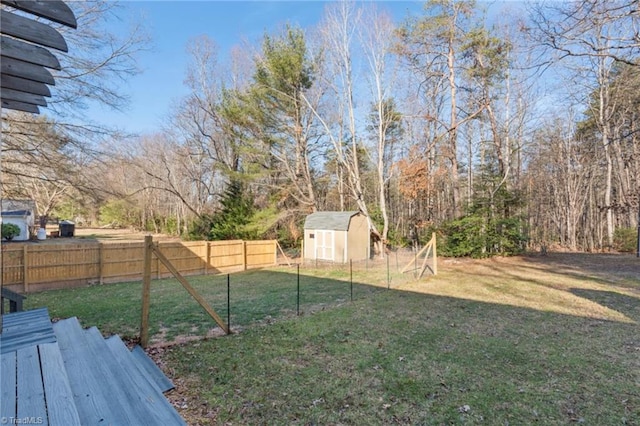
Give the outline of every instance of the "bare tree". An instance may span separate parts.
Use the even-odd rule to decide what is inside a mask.
[[[578,57],[587,58],[595,57],[635,66],[640,66],[640,13],[637,0],[587,0],[579,2],[534,2],[529,9],[532,21],[535,40],[542,46],[556,52],[558,56],[549,58],[546,62]]]
[[[117,36],[106,29],[106,24],[117,18],[117,2],[99,0],[88,2],[70,2],[78,23],[78,28],[74,30],[53,24],[63,34],[69,46],[69,53],[56,52],[63,69],[54,72],[57,86],[53,87],[49,110],[53,115],[44,118],[13,112],[3,113],[2,126],[2,183],[4,195],[23,194],[40,200],[38,208],[40,214],[48,214],[64,196],[74,192],[71,188],[87,191],[91,180],[81,177],[84,171],[83,164],[91,157],[97,160],[102,154],[99,148],[101,142],[120,135],[117,131],[95,123],[89,123],[83,112],[90,103],[97,104],[103,107],[120,109],[126,105],[127,97],[118,83],[139,72],[136,66],[136,55],[147,46],[148,40],[141,27],[134,24],[131,31]]]
[[[388,186],[391,176],[394,159],[393,150],[401,125],[401,115],[396,110],[393,98],[394,80],[397,74],[396,63],[392,55],[395,45],[395,27],[391,19],[387,14],[378,12],[376,8],[369,8],[367,13],[363,14],[360,28],[360,39],[364,54],[368,64],[369,71],[366,75],[371,91],[373,121],[372,125],[375,136],[375,143],[370,157],[375,165],[378,206],[382,219],[382,229],[380,235],[383,244],[387,242],[390,224],[388,208]]]
[[[361,24],[361,11],[352,2],[339,2],[329,6],[326,10],[324,20],[319,29],[320,36],[325,54],[325,67],[320,74],[322,84],[326,89],[326,95],[332,98],[336,113],[332,114],[315,108],[307,98],[304,98],[320,122],[333,148],[336,162],[346,175],[347,187],[358,208],[368,219],[374,242],[374,250],[379,255],[383,255],[383,236],[371,218],[370,210],[366,201],[360,154],[363,149],[363,138],[357,124],[355,77],[353,67],[356,31]]]
[[[60,132],[52,122],[41,116],[34,117],[27,113],[13,112],[11,120],[2,121],[2,156],[3,162],[1,186],[3,197],[24,198],[33,199],[36,203],[36,215],[48,216],[64,195],[70,192],[73,186],[79,183],[78,173],[81,165],[74,153],[73,145],[68,136]]]
[[[191,41],[187,48],[191,58],[185,81],[191,92],[182,102],[179,107],[176,115],[172,120],[173,126],[189,146],[193,154],[203,158],[207,157],[210,163],[210,167],[228,174],[238,172],[240,167],[240,150],[224,117],[220,112],[220,108],[223,101],[225,80],[221,75],[225,74],[226,70],[218,64],[217,49],[215,42],[206,36],[202,36]]]
[[[435,141],[446,140],[447,144],[441,148],[441,154],[449,161],[450,177],[450,185],[452,197],[452,217],[458,217],[461,212],[461,201],[458,153],[459,132],[462,126],[479,115],[484,109],[484,105],[470,111],[463,110],[459,104],[459,90],[464,68],[463,53],[471,39],[467,36],[472,31],[471,22],[474,12],[475,3],[471,1],[432,0],[425,3],[425,13],[422,18],[409,20],[399,29],[400,41],[398,47],[400,53],[414,72],[422,77],[421,88],[426,94],[437,92],[447,101],[446,107],[428,114],[425,118],[437,124],[438,132],[434,137]]]
[[[606,169],[603,207],[605,211],[606,245],[610,247],[613,243],[615,225],[614,216],[614,147],[617,141],[613,136],[610,124],[613,120],[615,109],[615,97],[611,92],[611,82],[616,63],[622,63],[637,66],[637,59],[640,52],[640,44],[637,37],[640,18],[637,7],[637,1],[616,1],[590,0],[585,2],[551,3],[537,5],[531,9],[533,26],[531,33],[540,45],[557,53],[555,60],[562,60],[562,65],[571,67],[572,72],[580,74],[579,81],[584,84],[582,95],[597,126]],[[590,95],[594,95],[593,102],[589,102]]]

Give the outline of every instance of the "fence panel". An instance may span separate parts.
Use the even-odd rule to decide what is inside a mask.
[[[24,281],[24,256],[23,258],[24,251],[22,246],[14,244],[9,245],[7,244],[2,244],[2,257],[3,261],[2,276],[2,281],[3,285],[21,285]]]
[[[26,257],[26,264],[25,291],[36,290],[39,284],[70,281],[96,281],[99,277],[99,246],[94,244],[71,244],[60,247],[53,245],[38,245],[28,246],[24,253]]]
[[[89,284],[106,283],[141,280],[144,266],[144,242],[85,242],[66,244],[62,243],[48,244],[16,243],[2,244],[2,284],[10,289],[25,292]],[[183,275],[212,274],[233,272],[276,264],[276,240],[264,241],[249,241],[235,240],[231,241],[162,242],[156,243],[161,251]],[[157,278],[170,276],[169,271],[154,257],[151,275]]]
[[[181,274],[188,275],[202,274],[206,273],[206,246],[207,242],[159,242],[158,247],[164,255]],[[153,268],[155,266],[157,275],[163,277],[172,275],[165,266],[160,263],[154,262]]]
[[[244,241],[240,240],[232,240],[228,241],[217,241],[209,243],[210,249],[208,268],[211,268],[213,273],[224,273],[233,272],[245,269],[245,264]]]
[[[110,283],[141,279],[144,265],[144,243],[140,242],[133,242],[131,243],[100,243],[101,249],[101,273],[99,278],[101,282]]]
[[[266,240],[264,241],[246,241],[246,261],[247,265],[251,265],[253,267],[261,267],[269,265],[273,265],[276,261],[275,259],[277,255],[276,240]]]

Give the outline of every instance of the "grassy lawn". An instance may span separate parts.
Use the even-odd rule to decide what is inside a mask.
[[[47,306],[52,318],[65,318],[75,316],[87,327],[95,325],[105,334],[117,334],[126,338],[134,338],[139,334],[142,285],[140,281],[60,290],[30,294],[25,301],[25,309]],[[295,268],[280,268],[269,271],[254,270],[230,275],[230,285],[231,329],[236,332],[255,324],[270,323],[279,318],[296,316],[298,309],[298,280]],[[152,280],[151,291],[150,324],[151,344],[158,344],[184,341],[191,338],[219,335],[221,330],[198,304],[175,279]],[[304,315],[351,301],[350,275],[341,276],[345,281],[326,279],[336,271],[314,271],[314,276],[303,270],[300,275],[300,314]],[[226,322],[228,317],[227,300],[227,275],[186,277],[189,282]],[[367,297],[383,288],[353,283],[353,300]]]
[[[259,271],[232,276],[232,300],[236,283],[236,308],[232,301],[232,322],[244,326],[239,334],[156,349],[156,356],[178,387],[170,396],[190,424],[511,424],[640,424],[640,261],[630,256],[552,254],[546,257],[441,262],[438,276],[419,281],[393,281],[392,290],[358,285],[351,304],[344,271],[304,271],[320,275],[315,279],[306,275],[300,286],[308,288],[301,318],[295,318],[295,277],[290,270]],[[139,314],[139,283],[44,293],[28,297],[30,305],[46,304],[54,316],[78,315],[86,325],[97,325],[106,332],[134,333]],[[181,334],[198,327],[212,327],[206,318],[196,316],[199,306],[183,305],[174,312],[172,305],[179,302],[164,301],[163,288],[180,285],[155,281],[152,312],[159,324],[153,335]],[[252,277],[254,296],[241,300],[240,283]],[[265,327],[265,315],[280,319]],[[225,319],[224,306],[211,302]],[[221,283],[211,287],[226,287],[226,277]],[[180,320],[180,312],[192,319]]]

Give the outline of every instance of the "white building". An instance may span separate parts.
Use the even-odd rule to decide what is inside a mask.
[[[1,213],[2,223],[7,224],[16,224],[20,229],[20,234],[12,238],[15,241],[27,241],[30,237],[30,229],[32,229],[34,225],[34,216],[32,211],[28,210],[16,210],[14,211],[2,211]]]

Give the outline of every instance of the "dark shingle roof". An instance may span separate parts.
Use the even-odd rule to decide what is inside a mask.
[[[337,230],[344,231],[348,230],[351,217],[356,215],[360,212],[356,211],[340,212],[327,211],[325,212],[318,212],[308,215],[305,221],[304,229],[333,230]]]
[[[5,211],[1,212],[1,216],[9,217],[14,216],[22,217],[23,216],[29,216],[31,215],[31,211],[27,210],[18,210],[14,211]]]

